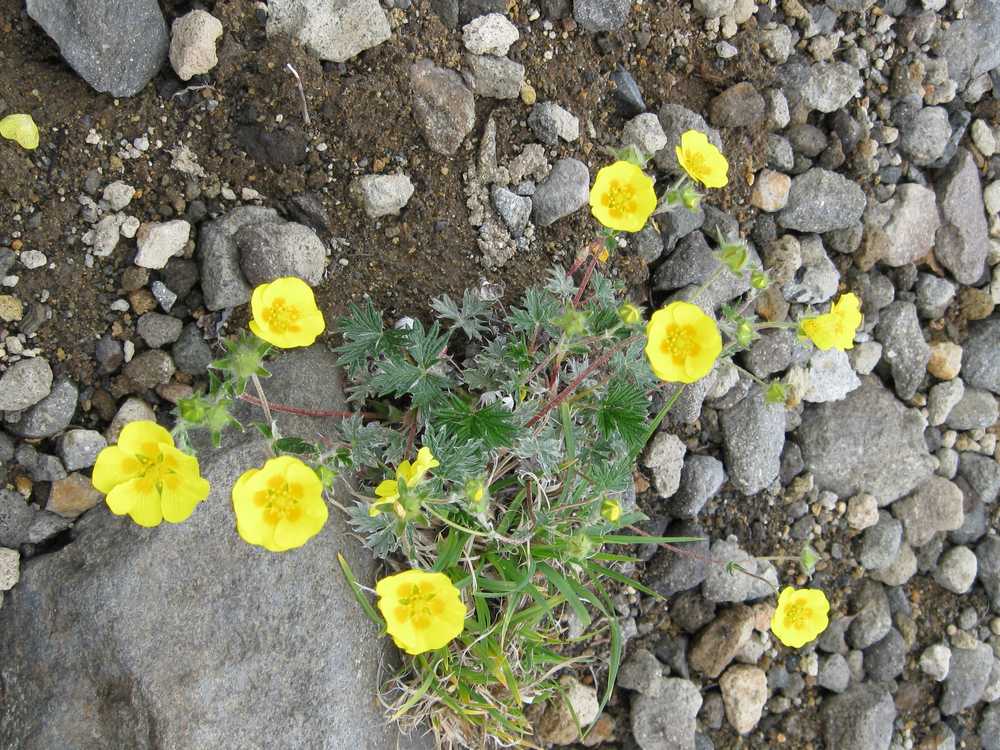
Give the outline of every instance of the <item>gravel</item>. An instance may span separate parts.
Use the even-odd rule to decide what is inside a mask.
[[[666,505],[667,513],[676,518],[695,518],[707,502],[716,495],[727,477],[722,462],[712,456],[693,454],[686,457],[679,478],[679,487]]]
[[[58,0],[28,0],[27,14],[39,24],[56,43],[63,58],[95,91],[108,93],[116,97],[130,97],[141,91],[159,70],[166,58],[168,41],[166,22],[157,0],[78,0],[68,3]]]
[[[738,734],[745,735],[752,731],[760,720],[764,705],[768,697],[768,690],[766,673],[758,667],[744,664],[739,664],[730,667],[720,678],[719,685],[722,694],[727,719]]]
[[[935,233],[940,225],[935,192],[914,182],[897,186],[892,203],[892,215],[885,229],[889,239],[888,247],[881,260],[886,264],[895,267],[915,262],[927,255],[933,249]]]
[[[987,391],[974,388],[965,388],[961,398],[948,413],[945,423],[949,428],[960,431],[989,428],[997,421],[1000,414],[996,396]]]
[[[465,66],[465,80],[470,89],[479,96],[497,99],[517,99],[525,83],[525,69],[523,65],[505,58],[488,55],[480,55],[466,54],[464,58]]]
[[[158,348],[174,342],[178,339],[183,327],[183,321],[175,317],[153,312],[141,315],[136,325],[136,331],[149,347]]]
[[[865,649],[882,639],[889,631],[892,625],[892,616],[888,597],[884,586],[872,580],[863,580],[852,599],[852,610],[855,615],[848,628],[847,640],[854,649]]]
[[[930,348],[924,339],[915,305],[911,302],[896,300],[879,312],[879,321],[875,329],[875,336],[883,345],[883,359],[889,361],[896,393],[901,400],[908,400],[913,397],[923,382],[930,357]]]
[[[965,383],[970,386],[986,389],[1000,396],[1000,357],[996,356],[1000,348],[1000,317],[995,317],[973,323],[969,327],[969,336],[963,344],[962,373]]]
[[[475,125],[475,106],[473,92],[465,86],[460,75],[454,71],[436,66],[430,60],[420,59],[410,67],[410,79],[413,101],[413,114],[428,146],[434,152],[448,156],[454,155]]]
[[[490,13],[474,19],[464,26],[462,31],[464,47],[471,52],[478,55],[488,55],[503,56],[507,55],[511,45],[519,39],[519,33],[516,27],[504,15],[497,13]]]
[[[951,133],[951,126],[949,122],[948,113],[943,107],[924,107],[914,114],[903,129],[899,148],[918,166],[928,166],[942,157],[948,144]]]
[[[18,421],[8,425],[9,431],[20,437],[32,439],[51,437],[59,434],[68,427],[76,410],[79,394],[76,384],[67,378],[60,378],[55,383],[47,396],[24,412]]]
[[[643,461],[644,465],[652,471],[655,489],[661,498],[669,498],[676,492],[680,484],[686,449],[685,444],[675,435],[660,431],[647,448]]]
[[[894,679],[903,673],[905,665],[907,648],[901,633],[893,627],[885,637],[864,651],[864,667],[870,678],[879,682],[886,682]]]
[[[390,38],[391,30],[388,19],[377,0],[270,0],[268,4],[267,35],[284,35],[296,39],[312,54],[322,59],[340,63],[349,60],[364,51],[377,46]]]
[[[881,570],[889,566],[898,556],[903,534],[903,527],[900,521],[894,518],[887,511],[880,511],[878,522],[864,531],[860,538],[857,550],[857,560],[865,569],[876,571]]]
[[[548,176],[537,187],[532,197],[532,216],[535,224],[544,227],[579,210],[589,202],[590,175],[588,168],[583,162],[570,158],[557,160]]]
[[[976,642],[969,648],[953,648],[948,676],[944,681],[944,686],[939,703],[940,712],[946,716],[950,716],[974,705],[979,701],[986,688],[993,665],[993,651],[988,644]]]
[[[781,406],[765,403],[763,391],[756,386],[751,394],[734,407],[722,411],[720,415],[725,461],[729,471],[729,479],[736,488],[745,495],[752,495],[766,488],[778,477],[781,454],[785,438],[785,411]]]
[[[664,678],[656,695],[640,694],[632,705],[631,726],[633,737],[641,750],[695,750],[696,717],[702,704],[702,697],[698,688],[688,680],[673,678]]]
[[[204,75],[213,69],[218,62],[216,51],[216,42],[223,33],[223,26],[219,20],[206,11],[196,9],[175,20],[172,25],[169,57],[171,65],[181,80],[186,81],[197,75]]]
[[[789,193],[787,205],[777,216],[779,224],[783,227],[803,232],[822,233],[851,227],[860,220],[867,203],[865,195],[859,185],[839,174],[819,167],[814,167],[793,179]]]
[[[573,0],[573,17],[582,28],[590,32],[613,32],[625,25],[632,4],[626,0]]]
[[[0,411],[14,412],[25,409],[39,402],[50,393],[53,379],[52,371],[46,359],[39,357],[21,360],[9,367],[0,379]]]
[[[825,113],[831,113],[846,106],[849,101],[860,93],[862,86],[861,77],[855,68],[843,62],[818,62],[810,66],[807,77],[800,91],[804,103],[810,108]]]
[[[764,99],[752,84],[744,81],[731,86],[715,97],[709,104],[709,117],[711,124],[717,127],[752,127],[763,123],[766,117],[766,105]]]
[[[934,574],[934,580],[941,586],[955,594],[965,594],[970,590],[975,580],[977,572],[977,559],[975,555],[967,546],[956,546],[943,555]]]
[[[963,495],[958,486],[946,479],[934,476],[922,484],[909,496],[892,504],[892,510],[896,517],[903,523],[908,543],[917,548],[926,544],[939,532],[954,530],[961,527],[964,520]]]

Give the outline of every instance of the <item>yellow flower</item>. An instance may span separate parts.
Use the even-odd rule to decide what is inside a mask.
[[[205,499],[209,493],[209,483],[201,477],[197,459],[177,449],[169,432],[151,420],[128,423],[122,430],[117,445],[104,448],[99,454],[92,473],[92,484],[100,492],[106,495],[106,504],[115,515],[128,515],[138,524],[145,527],[153,527],[165,520],[171,523],[180,523],[190,516],[198,503]]]
[[[39,146],[39,131],[30,114],[11,114],[0,119],[0,136],[16,141],[23,149],[34,150]]]
[[[427,471],[440,465],[428,447],[422,447],[418,452],[416,460],[411,464],[410,460],[405,460],[400,463],[395,473],[396,479],[391,480],[387,479],[382,481],[375,489],[376,496],[380,498],[373,503],[369,510],[370,516],[377,516],[381,511],[382,507],[388,505],[393,506],[396,513],[401,517],[405,516],[405,510],[398,501],[399,497],[398,479],[403,479],[407,488],[412,488],[422,480]]]
[[[829,603],[824,592],[818,589],[803,589],[797,590],[792,587],[785,587],[779,597],[776,609],[771,620],[771,632],[785,645],[792,648],[799,648],[817,638],[828,626]]]
[[[458,590],[444,573],[428,573],[420,570],[412,569],[382,579],[377,583],[378,607],[386,621],[387,631],[399,648],[412,656],[441,648],[463,632],[466,610]]]
[[[800,321],[800,333],[807,337],[820,349],[825,351],[832,348],[844,350],[853,348],[854,336],[863,319],[860,310],[860,302],[857,296],[852,293],[848,293],[841,296],[832,306],[828,313]]]
[[[644,227],[649,217],[656,208],[657,200],[653,187],[653,180],[634,164],[624,161],[618,161],[601,169],[598,173],[591,191],[589,200],[593,216],[603,225],[612,229],[633,232],[638,232]]]
[[[725,187],[728,183],[728,162],[718,149],[708,141],[707,137],[704,133],[694,130],[688,130],[682,134],[680,146],[675,147],[676,156],[680,165],[691,178],[709,188],[718,188]]]
[[[237,531],[245,541],[273,552],[280,552],[302,546],[322,529],[328,517],[328,509],[322,495],[323,485],[318,475],[299,459],[289,456],[282,456],[267,460],[262,468],[248,470],[237,480],[232,490],[232,500],[237,522]]]
[[[692,383],[707,375],[711,370],[722,349],[721,335],[715,321],[696,306],[687,302],[677,301],[654,313],[646,327],[647,342],[645,352],[653,373],[662,380],[669,382]]]
[[[269,283],[262,284],[254,289],[251,300],[252,318],[248,326],[256,336],[279,348],[290,348],[310,346],[325,328],[325,321],[322,312],[317,308],[312,290],[304,281],[295,277],[283,277]]]
[[[600,514],[603,518],[610,523],[615,523],[621,518],[621,506],[615,499],[606,499],[602,502]]]
[[[636,324],[642,321],[642,309],[635,305],[630,303],[625,303],[618,309],[618,314],[622,322],[628,325]]]

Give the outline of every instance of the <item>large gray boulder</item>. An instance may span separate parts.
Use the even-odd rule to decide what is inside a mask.
[[[241,473],[265,460],[264,445],[250,437],[230,436],[223,448],[204,457],[201,468],[213,487],[210,497],[183,524],[144,529],[99,507],[80,519],[73,541],[60,551],[24,562],[19,585],[8,594],[0,614],[0,678],[4,687],[4,708],[0,715],[0,746],[24,750],[134,748],[313,748],[371,750],[426,747],[421,740],[398,737],[376,699],[386,641],[363,615],[339,573],[336,555],[342,551],[361,580],[371,582],[375,572],[371,558],[348,534],[343,516],[334,510],[322,532],[301,548],[277,555],[244,543],[236,534],[229,490]],[[288,355],[274,367],[275,378],[267,384],[272,399],[328,409],[343,408],[341,393],[334,376],[332,353],[318,348]],[[283,416],[287,432],[309,438],[322,427],[316,420]]]
[[[131,96],[139,92],[159,70],[167,56],[168,37],[165,19],[157,0],[27,0],[28,15],[38,23],[57,44],[64,59],[81,77],[97,91],[119,97]]]
[[[839,401],[807,406],[796,434],[807,469],[812,472],[818,488],[831,491],[844,499],[864,491],[874,496],[882,507],[907,494],[932,475],[934,464],[923,438],[925,421],[917,410],[907,408],[873,376],[864,377],[862,386]]]

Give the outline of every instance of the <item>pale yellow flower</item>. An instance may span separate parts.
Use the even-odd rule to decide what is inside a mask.
[[[704,133],[694,130],[688,130],[682,134],[680,144],[674,149],[680,165],[691,178],[709,188],[722,188],[728,184],[728,162],[718,149],[710,142]]]
[[[799,325],[801,334],[809,339],[820,349],[825,351],[833,348],[842,350],[853,349],[854,335],[862,323],[863,317],[860,311],[860,300],[852,292],[841,296],[832,306],[828,313],[802,320]]]
[[[403,479],[407,488],[411,488],[419,483],[430,469],[437,467],[439,463],[428,447],[421,447],[414,462],[407,460],[402,461],[397,468],[395,474],[396,478],[383,480],[375,489],[375,493],[378,498],[369,508],[369,514],[374,517],[380,513],[384,507],[391,506],[401,517],[405,515],[405,511],[399,503],[400,494],[398,480]]]
[[[15,141],[23,148],[27,150],[35,150],[39,144],[39,130],[30,114],[11,114],[0,119],[0,136]]]

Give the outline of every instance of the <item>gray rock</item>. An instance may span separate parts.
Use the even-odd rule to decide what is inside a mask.
[[[104,188],[102,196],[103,200],[108,203],[109,207],[112,211],[120,211],[126,207],[131,201],[135,193],[135,189],[130,185],[122,181],[114,181]]]
[[[16,435],[26,438],[42,438],[56,436],[68,427],[76,410],[79,393],[76,385],[68,379],[59,379],[54,385],[49,395],[26,411],[16,423],[8,425],[8,429]]]
[[[389,215],[399,215],[400,210],[405,207],[415,190],[409,176],[404,174],[382,175],[369,174],[359,177],[352,181],[350,190],[357,201],[362,207],[369,218],[377,218]]]
[[[787,301],[805,304],[819,304],[832,298],[837,291],[840,279],[840,273],[828,257],[823,246],[822,241],[818,235],[807,235],[800,240],[801,265],[793,278],[782,286],[783,295]]]
[[[867,204],[867,200],[860,186],[839,174],[817,167],[793,178],[786,207],[777,215],[779,225],[783,227],[800,231],[821,233],[849,227],[859,221]]]
[[[553,146],[558,144],[560,140],[571,142],[579,139],[579,119],[556,102],[546,101],[534,105],[528,118],[528,124],[539,140],[548,145]]]
[[[98,431],[85,429],[70,429],[60,439],[58,443],[58,454],[67,470],[72,471],[88,468],[94,465],[98,454],[107,444],[105,438]]]
[[[902,130],[900,149],[908,156],[911,161],[919,166],[927,166],[939,159],[945,152],[951,133],[951,126],[949,122],[948,113],[943,107],[934,106],[922,108],[913,115]]]
[[[1000,35],[1000,2],[996,0],[973,0],[965,5],[963,19],[952,22],[949,27],[935,36],[934,48],[948,63],[948,77],[958,85],[960,90],[965,88],[969,82],[1000,65],[1000,49],[993,43]]]
[[[862,683],[841,694],[827,698],[823,703],[821,710],[824,737],[827,747],[839,750],[888,750],[892,739],[896,709],[891,696],[884,688],[870,683]]]
[[[22,360],[9,367],[0,379],[0,411],[20,411],[37,403],[47,396],[51,391],[53,376],[50,366],[44,358],[37,357]]]
[[[591,32],[606,32],[618,30],[626,23],[632,4],[626,0],[573,0],[573,15],[575,20],[584,30]]]
[[[756,386],[750,394],[736,406],[721,412],[720,417],[726,464],[731,482],[743,494],[752,495],[766,488],[778,477],[781,454],[785,438],[785,414],[782,406],[765,403],[763,391]]]
[[[373,584],[373,561],[334,516],[320,534],[299,550],[277,555],[243,543],[236,534],[228,493],[239,474],[267,457],[261,442],[248,442],[218,450],[201,463],[214,492],[184,524],[145,530],[102,509],[93,509],[76,524],[76,542],[24,565],[18,594],[0,610],[0,660],[4,665],[5,717],[0,729],[0,745],[36,750],[58,747],[151,748],[150,735],[165,747],[302,747],[380,750],[390,747],[428,747],[415,739],[400,741],[377,701],[357,698],[379,691],[383,640],[353,601],[352,594],[337,570],[337,552],[343,552],[362,583]],[[283,357],[289,368],[275,367],[276,379],[289,371],[291,380],[268,380],[271,398],[296,399],[290,389],[298,389],[310,405],[322,402],[324,409],[344,409],[335,381],[315,378],[315,372],[334,372],[334,356],[316,348]],[[282,414],[285,432],[309,438],[329,428],[329,423]],[[240,710],[233,712],[230,690],[238,685]],[[293,632],[324,633],[322,638],[290,638]]]
[[[463,44],[468,51],[478,55],[488,55],[503,56],[507,54],[511,45],[519,39],[519,33],[515,25],[509,21],[505,15],[498,13],[490,13],[475,18],[463,27]]]
[[[28,505],[20,494],[0,487],[0,547],[15,548],[28,541],[28,533],[37,513],[34,507]]]
[[[965,594],[970,590],[975,580],[977,572],[977,557],[967,546],[955,546],[943,555],[934,574],[935,581],[944,588],[956,594]]]
[[[791,144],[787,138],[770,132],[768,136],[766,156],[767,164],[769,167],[782,172],[786,172],[790,170],[794,167],[794,156]]]
[[[978,545],[975,550],[977,559],[977,577],[985,589],[989,598],[994,612],[1000,612],[1000,537],[990,532]]]
[[[281,220],[274,209],[252,206],[243,206],[232,209],[221,218],[202,224],[197,249],[201,273],[201,286],[207,309],[215,311],[244,304],[250,301],[252,290],[240,269],[239,253],[234,236],[242,227]]]
[[[887,511],[880,511],[879,516],[879,521],[873,526],[866,529],[861,536],[857,554],[859,563],[867,570],[880,570],[889,566],[898,556],[903,533],[903,528],[901,522],[892,517]]]
[[[955,295],[956,287],[954,283],[945,279],[926,273],[920,273],[918,277],[916,288],[916,303],[919,314],[924,318],[933,319],[939,318],[944,316]]]
[[[658,117],[652,113],[645,112],[634,117],[625,124],[622,133],[622,141],[625,146],[632,145],[644,156],[651,156],[664,147],[666,143],[666,137]],[[670,213],[693,213],[688,211]]]
[[[992,504],[1000,497],[1000,464],[993,458],[967,451],[961,453],[958,472],[962,478],[966,480],[971,489],[983,503]]]
[[[494,208],[501,219],[510,232],[512,237],[517,238],[522,236],[530,218],[532,207],[532,199],[525,196],[520,196],[503,187],[494,186],[491,197]]]
[[[953,648],[948,676],[944,682],[944,687],[939,703],[940,711],[946,716],[953,715],[978,703],[987,686],[993,664],[993,652],[988,644],[977,642],[973,648]]]
[[[934,248],[935,255],[942,265],[950,271],[959,283],[969,285],[976,284],[983,275],[990,248],[979,170],[970,152],[961,147],[937,181],[937,192],[944,221],[942,231],[938,232]]]
[[[997,401],[997,397],[987,391],[974,388],[965,388],[961,398],[948,413],[945,423],[949,428],[960,431],[988,428],[997,422],[1000,412]]]
[[[136,234],[136,241],[138,249],[135,259],[135,265],[150,269],[163,269],[170,259],[182,253],[190,237],[191,225],[186,220],[177,219],[165,222],[145,223],[140,226]]]
[[[810,108],[825,113],[830,113],[842,108],[861,91],[862,81],[857,69],[843,62],[818,62],[810,66],[807,77],[800,91],[804,103]]]
[[[721,305],[748,291],[750,287],[748,274],[737,276],[727,272],[716,275],[695,300],[694,294],[711,277],[718,263],[702,232],[694,231],[682,239],[675,250],[658,268],[653,280],[654,289],[666,291],[677,289],[681,290],[677,298],[695,303],[708,313],[715,310]],[[747,268],[761,269],[762,265],[754,247],[750,244],[747,248]]]
[[[548,176],[537,187],[532,199],[532,214],[535,223],[540,226],[547,226],[562,218],[571,214],[588,204],[590,183],[589,170],[585,164],[573,158],[564,158],[556,162]]]
[[[988,319],[970,324],[969,337],[963,345],[962,375],[966,385],[986,389],[1000,396],[1000,357],[996,356],[1000,348],[1000,317],[994,316]]]
[[[923,381],[930,356],[930,348],[924,339],[918,318],[915,305],[911,302],[896,300],[880,311],[878,324],[875,329],[875,336],[883,345],[883,358],[890,363],[895,390],[900,399],[907,400],[913,397]]]
[[[663,498],[669,498],[676,492],[679,486],[686,448],[683,442],[676,436],[667,432],[660,431],[650,444],[643,458],[644,465],[652,471],[656,491]]]
[[[810,358],[809,375],[809,386],[802,398],[805,402],[818,403],[841,400],[850,392],[860,387],[861,382],[853,370],[848,356],[843,350],[831,349],[826,351],[815,350]]]
[[[123,371],[124,375],[140,389],[151,389],[168,382],[176,370],[175,364],[169,354],[161,350],[149,350],[137,356],[126,365]]]
[[[899,587],[905,585],[918,571],[918,562],[912,547],[904,542],[899,548],[899,552],[889,565],[882,569],[871,573],[871,578],[891,587]]]
[[[847,639],[852,648],[864,650],[880,640],[889,632],[892,625],[892,616],[888,597],[885,589],[881,584],[871,580],[863,580],[852,601],[852,609],[856,613],[848,628]]]
[[[715,19],[732,13],[735,5],[735,0],[694,0],[693,7],[697,13],[708,19]]]
[[[892,504],[893,514],[904,524],[907,542],[914,547],[920,547],[928,543],[938,532],[955,530],[961,527],[964,520],[963,495],[958,486],[944,478],[933,476],[923,483],[909,496]]]
[[[916,262],[928,254],[934,246],[934,236],[940,225],[935,192],[914,182],[897,186],[892,203],[892,215],[885,229],[889,242],[888,248],[881,259],[886,265],[897,267]]]
[[[679,487],[666,505],[667,511],[672,517],[689,519],[696,517],[707,501],[716,495],[727,477],[722,462],[711,456],[705,455],[693,454],[686,457],[681,471]]]
[[[666,548],[661,548],[647,565],[643,580],[651,588],[662,596],[668,597],[680,592],[692,589],[703,582],[707,574],[707,563],[705,559],[709,552],[709,543],[707,538],[700,541],[686,544],[684,550],[693,554],[679,554]],[[664,535],[702,537],[705,531],[698,524],[684,522],[671,524],[664,531]]]
[[[504,57],[497,57],[490,55],[481,55],[465,54],[465,80],[475,95],[497,99],[517,99],[525,81],[525,67],[521,64]]]
[[[920,670],[936,681],[941,682],[947,677],[950,668],[951,650],[946,644],[938,643],[927,647],[921,655],[919,662]]]
[[[412,107],[414,117],[430,149],[437,153],[448,156],[454,155],[475,125],[475,107],[473,93],[465,86],[460,75],[454,71],[435,66],[429,59],[420,59],[410,67],[410,81],[413,99]]]
[[[100,366],[102,372],[109,374],[115,372],[124,362],[124,356],[122,344],[107,334],[99,339],[96,344],[94,356]]]
[[[790,330],[778,329],[761,331],[761,337],[752,343],[750,350],[743,355],[745,367],[757,377],[766,378],[776,373],[781,372],[788,368],[800,348],[796,339],[795,333]]]
[[[171,65],[181,80],[188,81],[194,76],[206,74],[217,65],[216,40],[223,35],[223,27],[220,21],[209,13],[202,10],[193,10],[174,21],[171,30],[169,57]]]
[[[864,667],[870,677],[879,682],[886,682],[894,679],[904,672],[907,648],[902,636],[898,630],[893,627],[885,637],[864,651]]]
[[[741,549],[733,536],[726,540],[716,540],[711,546],[709,557],[714,560],[738,563],[757,578],[738,571],[731,574],[724,565],[713,565],[708,568],[707,575],[702,586],[703,595],[708,601],[717,603],[730,602],[741,602],[768,596],[775,590],[765,582],[769,581],[776,587],[778,583],[777,572],[769,561],[756,559]]]
[[[391,35],[389,21],[377,0],[273,0],[268,3],[267,30],[268,35],[282,34],[296,39],[312,54],[323,60],[344,62],[364,51],[387,41]]]
[[[659,168],[677,175],[683,171],[677,162],[675,150],[680,143],[682,134],[688,130],[697,130],[706,134],[710,142],[722,151],[723,145],[718,131],[708,125],[702,116],[678,104],[669,103],[662,106],[659,111],[658,116],[667,140],[665,145],[655,156],[656,163]]]
[[[846,690],[850,682],[851,673],[845,657],[838,653],[834,653],[822,659],[817,676],[817,683],[822,687],[835,693],[841,693]]]
[[[632,705],[631,716],[632,735],[641,750],[695,750],[696,718],[702,703],[701,693],[695,685],[686,679],[667,678],[662,680],[658,694],[640,694]],[[670,710],[663,710],[668,705]]]
[[[717,96],[711,101],[709,109],[711,123],[718,127],[749,127],[762,124],[767,116],[765,100],[751,83],[744,81],[731,86]]]
[[[965,392],[965,387],[962,379],[957,377],[952,380],[935,384],[928,392],[928,420],[930,425],[937,426],[944,424],[953,408],[962,400]]]
[[[67,473],[60,460],[55,456],[47,454],[36,454],[32,465],[29,470],[33,481],[38,482],[51,482],[66,478]],[[35,541],[31,539],[31,529],[29,529],[29,541]]]
[[[154,312],[150,312],[142,315],[137,322],[136,331],[149,347],[158,348],[176,341],[180,335],[184,323],[178,318]]]
[[[166,22],[156,0],[78,0],[68,4],[59,0],[28,0],[27,12],[58,45],[62,56],[79,75],[98,92],[107,92],[116,97],[127,97],[138,93],[157,73],[167,56],[168,38]]]
[[[210,363],[215,359],[211,348],[205,340],[199,327],[194,323],[190,323],[184,328],[171,350],[172,357],[178,370],[190,375],[201,375],[205,374]]]
[[[758,38],[761,50],[769,60],[779,65],[787,61],[793,49],[793,38],[791,30],[785,24],[780,24],[772,29],[763,29],[758,32]]]
[[[616,685],[626,689],[642,693],[655,695],[661,686],[663,670],[663,666],[654,654],[646,648],[640,648],[632,653],[622,665]]]
[[[300,278],[311,286],[317,286],[322,280],[326,262],[326,248],[314,230],[304,225],[291,222],[274,222],[247,225],[236,232],[234,237],[239,253],[240,267],[245,278],[252,287],[273,281],[281,277],[292,276]]]

